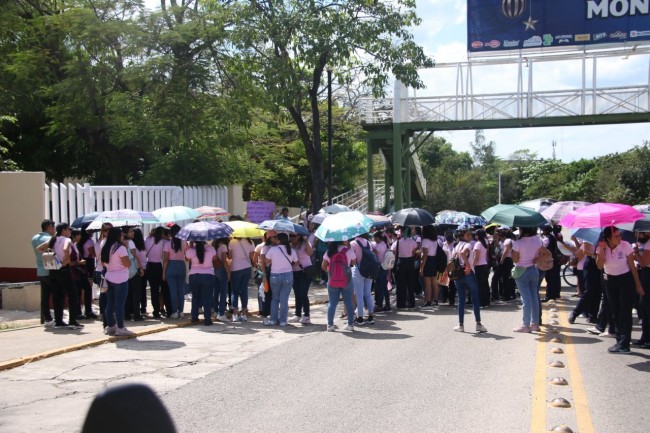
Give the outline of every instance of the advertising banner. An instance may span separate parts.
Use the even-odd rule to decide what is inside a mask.
[[[246,210],[249,221],[253,223],[260,223],[266,220],[274,219],[275,204],[274,202],[260,201],[248,201],[247,204]]]
[[[468,26],[468,51],[472,53],[487,53],[497,51],[525,49],[532,50],[552,47],[581,46],[600,44],[621,44],[627,42],[650,41],[650,0],[468,0],[467,6]]]

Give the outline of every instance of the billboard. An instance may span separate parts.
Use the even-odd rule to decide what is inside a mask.
[[[467,8],[468,36],[468,52],[473,53],[485,53],[499,51],[525,49],[539,49],[553,47],[580,46],[600,44],[621,44],[627,42],[650,41],[650,0],[468,0]]]

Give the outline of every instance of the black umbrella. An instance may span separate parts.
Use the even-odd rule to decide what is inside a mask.
[[[71,227],[76,228],[83,229],[87,228],[90,223],[96,219],[96,217],[101,213],[99,212],[93,212],[81,216],[77,218],[72,222]]]
[[[425,210],[420,208],[407,208],[395,212],[391,217],[393,223],[403,226],[423,226],[435,224],[435,218],[432,214]]]

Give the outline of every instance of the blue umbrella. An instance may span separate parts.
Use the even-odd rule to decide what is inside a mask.
[[[587,242],[593,245],[597,245],[598,241],[599,241],[602,230],[601,228],[581,228],[577,229],[571,230],[572,235],[579,239]],[[620,230],[622,239],[632,243],[636,241],[635,240],[634,233],[626,230]]]
[[[99,212],[92,212],[79,217],[78,217],[72,222],[71,227],[75,228],[84,229],[88,227],[92,221],[94,221],[96,217],[101,213]]]
[[[277,232],[290,233],[296,233],[295,224],[289,220],[281,219],[276,220],[266,220],[259,224],[257,227],[262,230],[268,231],[272,230]]]
[[[202,221],[200,222],[190,223],[183,227],[176,235],[177,238],[188,241],[206,241],[228,237],[233,233],[233,229],[228,225],[223,223],[208,221]]]
[[[187,220],[192,220],[201,216],[200,212],[194,209],[184,206],[172,206],[170,207],[164,207],[156,210],[152,212],[158,219],[162,223],[175,222]]]
[[[456,225],[479,226],[483,226],[487,225],[487,221],[483,217],[469,214],[465,212],[451,211],[444,211],[436,215],[435,220],[437,224]]]
[[[326,242],[339,241],[346,241],[351,240],[360,235],[367,233],[373,225],[374,221],[358,211],[352,211],[335,214],[325,219],[314,235],[319,239]]]
[[[293,223],[295,233],[299,235],[307,236],[309,235],[309,231],[302,225],[297,224]]]

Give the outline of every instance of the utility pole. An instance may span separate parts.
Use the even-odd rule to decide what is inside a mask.
[[[556,144],[557,144],[555,140],[553,140],[552,143],[552,159],[555,160],[556,160]]]

